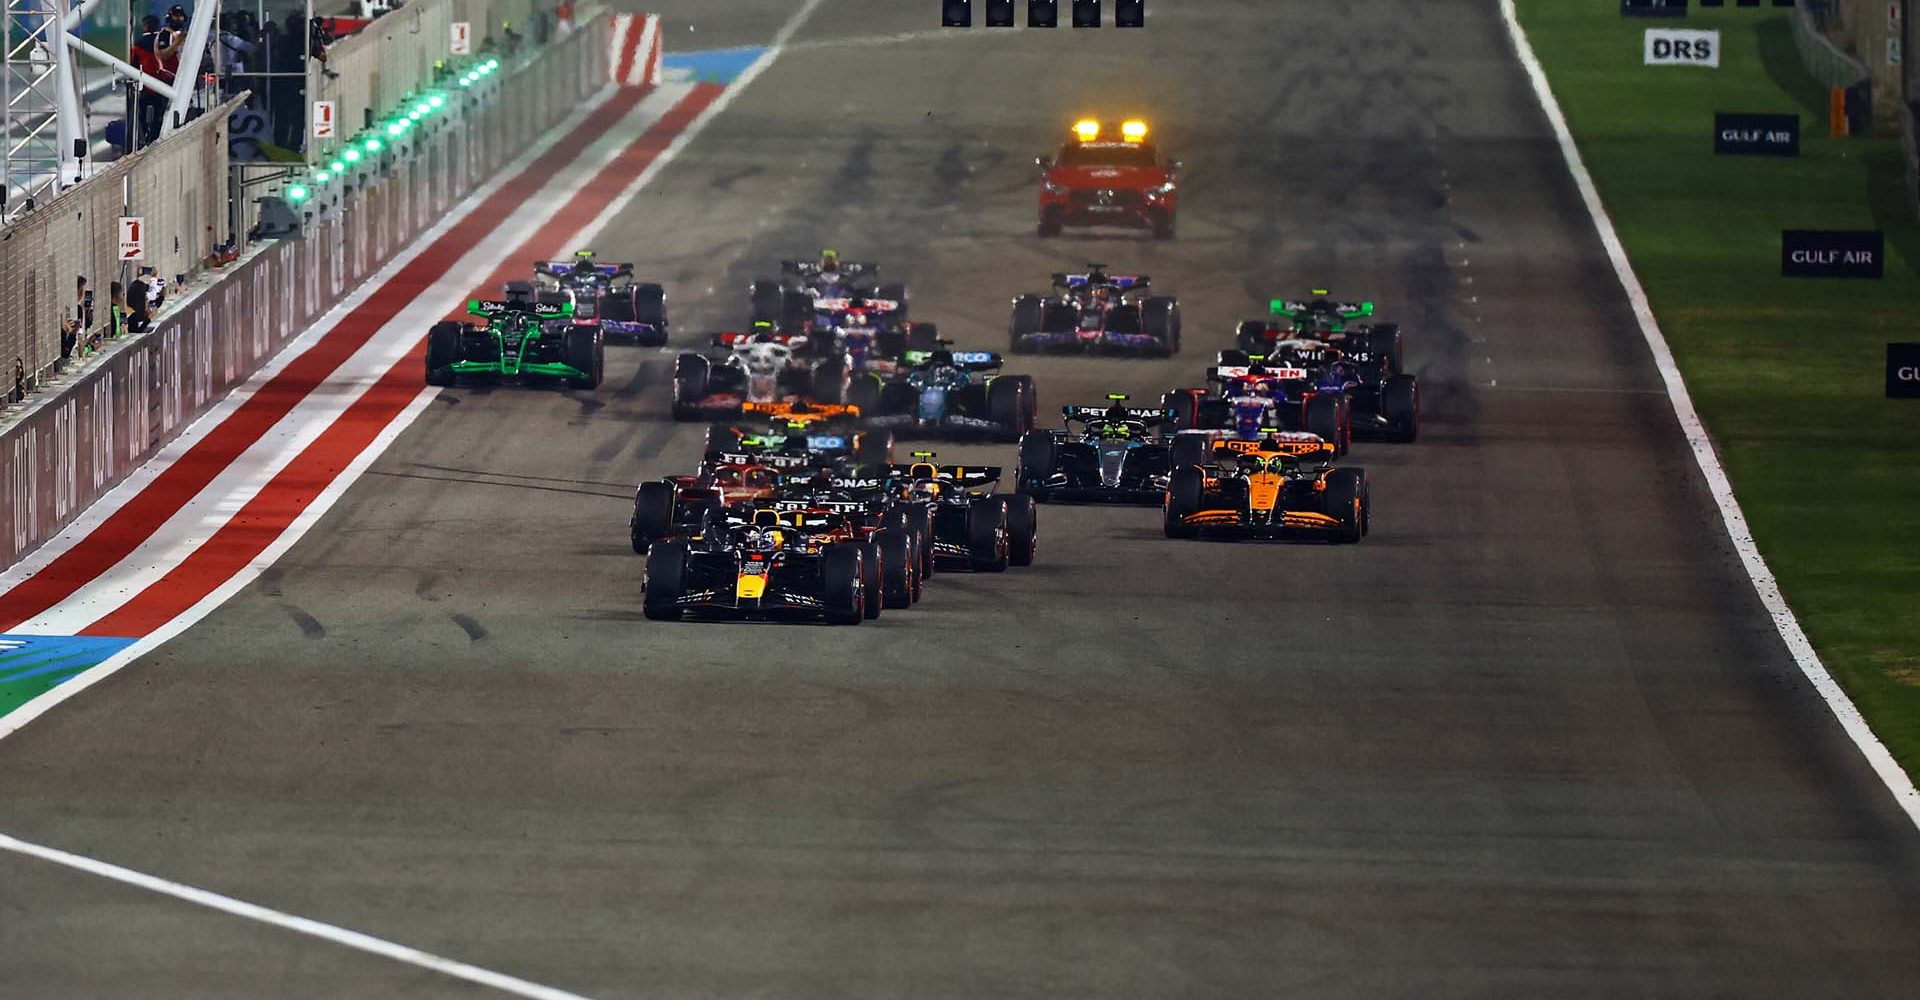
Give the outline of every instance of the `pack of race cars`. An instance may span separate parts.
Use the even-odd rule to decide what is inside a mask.
[[[1357,440],[1414,441],[1420,429],[1419,382],[1405,369],[1399,325],[1375,320],[1372,302],[1332,300],[1324,289],[1303,300],[1272,299],[1266,316],[1245,321],[1194,385],[1170,387],[1150,406],[1113,392],[1103,403],[1065,406],[1060,429],[1037,427],[1037,390],[1031,375],[1006,373],[1003,353],[958,348],[931,323],[912,318],[907,286],[882,280],[879,264],[842,260],[829,249],[816,260],[781,260],[778,276],[752,281],[744,305],[749,327],[704,335],[673,362],[671,408],[674,420],[707,422],[702,460],[694,471],[639,484],[628,525],[633,550],[644,555],[643,602],[646,617],[809,618],[850,625],[914,604],[937,571],[998,572],[1033,562],[1039,503],[1103,503],[1160,506],[1166,537],[1360,542],[1371,528],[1370,484],[1363,469],[1337,464]],[[581,251],[570,261],[538,261],[531,281],[509,282],[502,299],[470,302],[467,320],[446,320],[428,331],[426,381],[446,387],[466,378],[555,382],[580,390],[599,386],[610,337],[655,347],[670,342],[664,288],[635,278],[634,267]],[[1171,357],[1181,349],[1181,305],[1144,274],[1118,274],[1092,262],[1083,271],[1053,273],[1050,290],[1012,298],[1007,353]],[[1111,126],[1080,120],[1056,157],[1042,158],[1041,236],[1066,225],[1133,225],[1172,237],[1178,164],[1164,161],[1137,119]],[[1016,442],[1015,468],[940,465],[929,450],[897,463],[896,443],[921,438]]]

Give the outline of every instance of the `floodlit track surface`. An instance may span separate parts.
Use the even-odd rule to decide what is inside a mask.
[[[778,259],[832,246],[911,282],[915,312],[969,346],[1004,346],[1008,297],[1088,259],[1146,273],[1183,299],[1188,350],[1172,362],[1019,359],[1041,385],[1042,409],[1185,384],[1267,296],[1325,282],[1402,320],[1425,392],[1426,432],[1418,445],[1357,447],[1374,480],[1375,533],[1349,549],[1167,542],[1154,509],[1042,508],[1040,563],[999,577],[938,576],[919,607],[858,628],[646,623],[624,527],[634,482],[691,466],[700,434],[666,418],[671,354],[615,347],[599,393],[463,387],[446,392],[300,544],[248,590],[169,645],[0,743],[0,830],[594,996],[829,998],[1032,996],[1906,996],[1920,971],[1920,842],[1791,664],[1727,547],[1642,345],[1489,2],[1156,2],[1146,32],[939,32],[931,4],[826,0],[786,53],[594,240],[597,251],[667,281],[680,338],[742,320],[746,284]],[[468,986],[0,855],[0,996],[287,997],[475,995]],[[1081,112],[1141,112],[1187,169],[1179,240],[1032,235],[1036,156]],[[765,43],[791,4],[665,2],[669,48]],[[943,446],[942,456],[1012,463],[1012,448]]]

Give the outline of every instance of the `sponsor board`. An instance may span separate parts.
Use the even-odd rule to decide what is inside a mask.
[[[1715,114],[1714,133],[1714,152],[1718,155],[1777,156],[1798,156],[1800,151],[1800,119],[1796,114],[1761,114],[1720,112]]]
[[[1886,397],[1890,399],[1920,399],[1920,343],[1888,343],[1886,353]]]
[[[1670,65],[1718,68],[1720,60],[1720,33],[1716,30],[1697,30],[1648,28],[1645,33],[1643,51],[1643,64],[1651,66]]]
[[[1688,0],[1621,0],[1621,16],[1640,17],[1685,17],[1688,12]]]
[[[1880,279],[1884,272],[1884,237],[1881,231],[1786,230],[1782,232],[1781,253],[1781,275],[1787,277],[1816,277]]]

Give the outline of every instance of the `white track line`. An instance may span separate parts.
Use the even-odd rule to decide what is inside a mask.
[[[153,876],[124,867],[0,834],[0,850],[30,857],[257,922],[273,926],[532,1000],[588,1000],[580,995],[478,967],[354,931]]]
[[[1920,828],[1920,792],[1866,723],[1858,709],[1825,667],[1793,614],[1757,546],[1703,423],[1696,411],[1667,342],[1578,149],[1543,69],[1517,17],[1514,0],[1500,0],[1500,9],[1520,61],[1555,134],[1560,149],[1631,306],[1663,380],[1671,405],[1753,586],[1793,658],[1912,823]]]

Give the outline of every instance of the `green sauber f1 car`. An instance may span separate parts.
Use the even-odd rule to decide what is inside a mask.
[[[571,323],[574,307],[570,301],[541,302],[529,282],[509,282],[506,299],[469,301],[467,313],[486,319],[484,325],[452,320],[439,323],[430,329],[426,357],[426,383],[438,386],[451,386],[462,376],[501,378],[545,377],[559,379],[571,388],[592,389],[600,384],[604,369],[604,341],[597,327]]]

